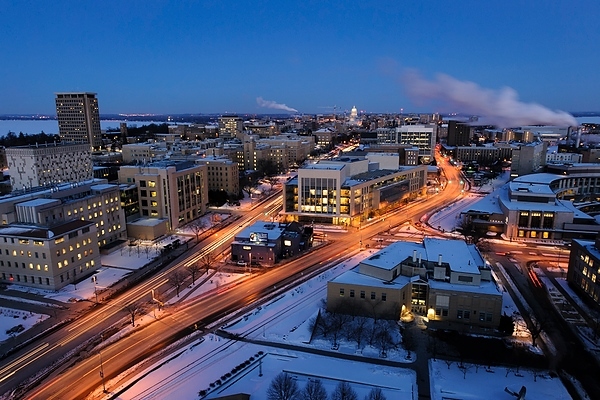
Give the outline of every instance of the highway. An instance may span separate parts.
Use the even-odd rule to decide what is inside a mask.
[[[105,381],[149,357],[157,351],[186,334],[191,333],[194,324],[205,322],[257,300],[289,278],[324,264],[329,260],[338,259],[359,248],[361,242],[409,220],[417,221],[424,215],[459,198],[462,194],[460,171],[441,158],[440,165],[444,170],[448,183],[443,191],[426,199],[412,203],[383,218],[375,219],[351,234],[331,234],[331,244],[310,252],[305,256],[243,282],[234,288],[172,310],[171,314],[125,338],[103,348],[101,352],[103,372]],[[150,299],[150,291],[164,284],[166,277],[173,270],[198,260],[207,253],[219,254],[227,250],[236,231],[280,207],[282,196],[278,196],[242,216],[238,221],[204,241],[197,247],[202,249],[137,286],[108,304],[93,310],[87,315],[55,332],[13,356],[0,373],[2,393],[18,385],[26,377],[52,365],[53,360],[60,360],[69,352],[87,342],[96,344],[101,331],[124,316],[123,307],[137,301]],[[85,398],[91,391],[102,386],[100,372],[100,354],[93,350],[93,345],[89,347],[73,365],[64,365],[41,382],[25,395],[29,398],[46,399],[62,399]]]

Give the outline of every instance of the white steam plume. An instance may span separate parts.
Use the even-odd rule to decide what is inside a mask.
[[[421,77],[420,73],[413,71],[404,73],[403,81],[409,95],[414,100],[420,102],[432,102],[444,107],[449,111],[470,114],[482,117],[479,122],[496,126],[500,128],[515,127],[526,125],[578,126],[578,124],[574,117],[568,113],[561,111],[553,111],[535,103],[524,103],[518,100],[518,94],[514,89],[507,87],[497,90],[483,88],[473,82],[465,81],[460,81],[450,76],[443,74],[438,74],[435,81],[429,81]]]
[[[289,112],[297,112],[299,111],[295,109],[288,106],[284,104],[280,104],[273,101],[265,100],[261,97],[257,97],[256,102],[257,100],[257,104],[261,107],[275,109],[281,110]]]

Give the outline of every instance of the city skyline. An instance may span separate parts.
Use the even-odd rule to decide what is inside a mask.
[[[349,110],[355,105],[363,112],[399,113],[401,109],[417,112],[463,112],[476,114],[470,105],[439,92],[422,92],[430,84],[454,83],[487,95],[493,108],[509,99],[521,108],[572,111],[593,111],[600,108],[595,96],[598,85],[594,67],[598,53],[596,15],[600,5],[586,0],[585,7],[572,7],[565,0],[551,5],[537,0],[523,4],[461,2],[461,6],[449,7],[445,2],[433,1],[402,7],[392,2],[367,2],[325,5],[318,2],[295,5],[267,2],[236,4],[235,8],[222,3],[181,4],[177,2],[77,4],[62,2],[33,6],[15,3],[5,5],[0,20],[8,33],[0,39],[0,49],[7,57],[0,69],[3,90],[0,94],[0,112],[4,114],[53,113],[53,97],[56,92],[87,91],[98,93],[101,114],[132,113],[236,113],[240,114],[294,112],[314,114]]]

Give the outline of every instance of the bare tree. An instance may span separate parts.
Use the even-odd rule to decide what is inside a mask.
[[[216,258],[211,254],[213,253],[207,253],[207,254],[201,257],[200,259],[200,263],[205,270],[207,275],[209,274],[209,271],[216,261]]]
[[[535,348],[536,344],[536,340],[539,338],[546,327],[546,322],[543,320],[532,319],[530,325],[529,323],[527,328],[531,335],[532,340],[532,344]]]
[[[464,363],[461,360],[461,363],[458,368],[463,372],[463,379],[466,379],[466,375],[469,370],[470,370],[472,366],[469,365]]]
[[[358,316],[354,318],[354,323],[349,331],[348,339],[353,340],[357,343],[357,347],[360,351],[364,340],[367,333],[367,326],[370,319],[364,316]]]
[[[272,192],[274,186],[279,183],[279,178],[276,176],[272,176],[264,179],[270,186],[270,192]]]
[[[356,393],[348,383],[342,380],[336,387],[334,391],[331,396],[331,400],[358,400],[358,397]]]
[[[327,400],[327,393],[320,379],[310,379],[310,377],[308,382],[300,394],[299,399],[302,400]]]
[[[185,267],[185,268],[192,278],[192,285],[194,285],[196,276],[197,276],[201,269],[201,267],[198,263],[194,263]]]
[[[291,375],[284,372],[277,375],[272,381],[267,391],[267,400],[294,400],[298,399],[299,394],[299,390],[298,386],[296,382]]]
[[[406,329],[402,337],[403,343],[405,348],[408,352],[408,356],[407,356],[410,360],[411,356],[411,351],[412,351],[416,350],[416,346],[417,344],[415,339],[412,333],[407,330]]]
[[[380,388],[372,388],[365,400],[387,400],[385,396]]]
[[[198,218],[190,223],[188,226],[194,233],[196,237],[197,242],[199,242],[199,234],[205,230],[206,226],[206,224],[204,220],[200,218]]]
[[[381,356],[386,357],[387,355],[387,350],[392,347],[393,340],[389,331],[383,324],[378,324],[377,328],[377,332],[375,335],[375,346],[380,350]]]
[[[170,285],[176,288],[177,297],[179,297],[180,291],[180,289],[184,282],[185,278],[185,276],[181,271],[175,270],[168,275],[168,280]]]
[[[138,315],[142,314],[144,310],[143,305],[142,303],[137,302],[126,305],[124,308],[125,311],[127,311],[131,319],[132,326],[135,326],[135,317]]]

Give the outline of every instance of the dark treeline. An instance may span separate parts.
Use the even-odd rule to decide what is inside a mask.
[[[60,142],[60,136],[57,134],[47,134],[43,132],[36,134],[25,134],[21,132],[17,135],[15,132],[9,131],[6,135],[0,137],[0,146],[9,147],[22,146],[29,145],[42,144],[49,143]]]
[[[153,124],[145,125],[139,127],[127,126],[127,136],[152,136],[152,137],[156,134],[165,133],[169,133],[168,125],[167,123],[157,124],[151,123]]]

